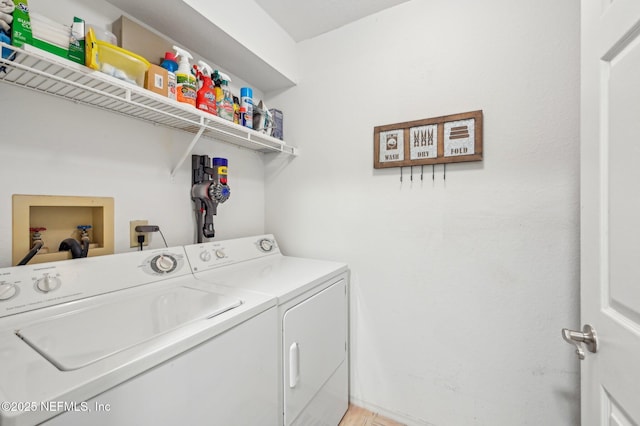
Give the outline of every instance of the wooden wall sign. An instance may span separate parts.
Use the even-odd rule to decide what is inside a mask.
[[[483,148],[483,114],[481,110],[426,119],[374,127],[374,168],[382,168],[437,164],[458,162],[481,161]]]

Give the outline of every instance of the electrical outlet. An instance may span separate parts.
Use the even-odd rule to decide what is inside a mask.
[[[130,223],[130,247],[140,247],[137,239],[138,235],[145,234],[145,240],[143,245],[148,247],[150,238],[150,233],[139,233],[134,230],[136,226],[144,225],[148,225],[148,220],[131,220]]]

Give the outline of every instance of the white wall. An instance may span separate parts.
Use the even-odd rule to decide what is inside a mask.
[[[352,271],[351,304],[351,396],[355,402],[414,425],[566,425],[579,423],[579,366],[572,349],[561,339],[560,328],[578,325],[579,49],[579,2],[488,0],[415,0],[300,44],[299,86],[271,97],[269,105],[285,110],[285,139],[301,148],[301,156],[292,161],[268,159],[266,190],[266,231],[276,233],[286,254],[348,261]],[[416,166],[412,183],[406,167],[402,184],[399,169],[373,170],[373,126],[476,110],[484,110],[484,162],[448,165],[445,179],[440,165],[432,182],[431,167],[427,167],[422,181]]]
[[[541,2],[415,0],[299,45],[300,85],[269,99],[268,105],[285,111],[285,139],[302,149],[301,157],[268,156],[264,165],[261,154],[210,141],[199,142],[194,153],[229,157],[232,198],[220,208],[215,221],[219,239],[274,231],[287,254],[349,261],[352,271],[351,395],[356,402],[412,424],[459,425],[579,424],[578,365],[572,350],[560,338],[559,328],[578,325],[578,209],[579,1]],[[146,219],[162,227],[170,245],[191,243],[193,232],[189,160],[172,181],[168,174],[192,136],[7,86],[0,84],[0,116],[0,266],[9,266],[11,255],[11,193],[110,196],[115,198],[116,252],[128,251],[129,219]],[[483,109],[485,161],[447,166],[446,182],[439,165],[434,182],[427,167],[422,182],[415,167],[413,181],[399,182],[399,170],[372,169],[373,126]],[[31,8],[41,6],[53,19],[68,20],[70,6],[81,8],[83,18],[98,24],[112,22],[121,12],[103,2],[31,0]]]
[[[195,216],[192,212],[193,203],[190,198],[191,178],[191,159],[190,155],[172,180],[169,174],[193,137],[188,134],[154,126],[125,117],[12,87],[1,85],[0,96],[10,101],[11,107],[3,110],[0,121],[3,132],[0,144],[0,218],[0,266],[9,266],[11,262],[12,194],[95,196],[113,197],[115,204],[115,252],[134,250],[129,248],[129,220],[143,219],[160,226],[170,246],[194,243]],[[203,139],[194,148],[194,154],[225,157],[229,159],[229,182],[232,192],[231,198],[219,207],[214,222],[217,239],[254,235],[264,232],[264,167],[261,153]],[[163,241],[159,235],[152,235],[151,247],[163,247]]]
[[[12,227],[12,194],[95,196],[113,197],[115,202],[115,252],[134,250],[129,247],[129,220],[144,219],[161,227],[169,245],[190,244],[194,242],[195,222],[190,194],[191,182],[191,159],[190,155],[172,180],[170,174],[192,139],[192,135],[160,127],[4,84],[0,84],[0,98],[2,102],[0,117],[0,218],[0,267],[11,265]],[[229,159],[229,182],[232,192],[231,198],[219,207],[214,222],[217,240],[264,233],[264,166],[262,154],[203,138],[195,147],[193,154],[225,157]],[[30,8],[61,22],[67,22],[75,13],[98,25],[107,25],[121,15],[120,11],[101,1],[88,4],[75,0],[64,0],[53,5],[48,2],[31,0]],[[150,248],[163,246],[162,237],[153,234]]]

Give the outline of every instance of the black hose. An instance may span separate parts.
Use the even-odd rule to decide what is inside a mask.
[[[38,252],[42,247],[43,245],[42,239],[37,241],[35,241],[32,248],[27,254],[17,265],[20,266],[26,265]]]
[[[82,240],[82,248],[81,257],[87,257],[89,249],[89,245],[90,243],[89,238],[85,237],[83,237]]]
[[[67,238],[61,242],[58,251],[71,251],[72,257],[74,259],[83,257],[87,257],[82,255],[83,254],[83,250],[78,241],[73,238]]]

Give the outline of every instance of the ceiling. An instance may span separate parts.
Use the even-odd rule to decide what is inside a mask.
[[[383,10],[410,0],[254,0],[263,9],[297,42],[317,36]]]
[[[208,0],[174,0],[170,1],[144,0],[106,0],[110,3],[151,28],[161,29],[164,36],[196,53],[202,58],[213,58],[213,63],[223,65],[225,71],[236,76],[265,93],[281,90],[296,84],[295,72],[280,63],[268,63],[261,55],[236,39],[200,11],[195,9],[193,5],[204,5],[207,12],[217,6]],[[312,38],[368,16],[411,0],[252,0],[261,8],[296,42]]]

